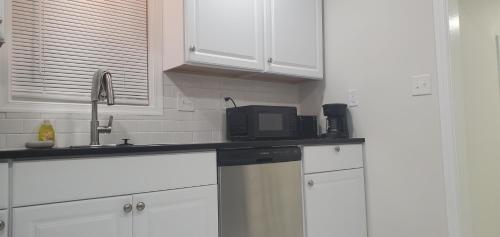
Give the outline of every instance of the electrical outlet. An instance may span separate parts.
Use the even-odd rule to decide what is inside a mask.
[[[355,107],[359,106],[359,101],[358,90],[356,89],[351,89],[349,90],[348,91],[348,103],[349,107]]]
[[[191,112],[195,111],[194,104],[193,100],[180,92],[179,92],[177,96],[178,108],[179,111]]]
[[[432,86],[431,75],[427,74],[423,75],[412,76],[412,95],[414,96],[431,95],[432,93]]]

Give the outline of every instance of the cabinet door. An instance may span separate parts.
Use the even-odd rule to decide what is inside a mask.
[[[7,237],[8,233],[8,214],[7,210],[0,210],[0,237]]]
[[[216,185],[209,186],[183,189],[137,195],[134,196],[134,205],[136,209],[134,211],[134,237],[163,237],[167,236],[178,237],[218,237],[218,212],[217,189]],[[143,208],[138,208],[143,204]]]
[[[7,209],[8,205],[8,199],[9,195],[8,188],[9,181],[8,164],[6,163],[0,163],[0,209]]]
[[[322,0],[268,0],[266,6],[266,28],[265,32],[266,36],[266,53],[265,57],[267,58],[266,71],[282,74],[311,78],[323,78],[323,45]]]
[[[367,237],[364,179],[363,169],[349,170],[307,175],[305,177],[305,186],[306,232],[308,237],[330,237],[334,236],[345,237]]]
[[[246,69],[264,71],[263,42],[263,31],[264,27],[263,22],[263,0],[185,0],[186,48],[187,62],[194,63],[207,64],[224,67],[232,67]]]
[[[95,237],[132,237],[132,210],[125,210],[125,205],[132,204],[132,196],[120,197],[98,199],[63,203],[17,208],[13,208],[13,237],[86,237],[90,236]]]

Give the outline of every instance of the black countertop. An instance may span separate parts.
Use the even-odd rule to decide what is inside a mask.
[[[93,148],[87,147],[60,148],[42,149],[28,149],[0,151],[0,160],[28,160],[55,159],[63,159],[77,157],[112,155],[124,155],[146,153],[158,153],[179,152],[194,151],[211,150],[236,149],[262,147],[277,147],[281,146],[310,145],[324,145],[347,144],[361,144],[365,142],[365,138],[339,139],[319,138],[317,139],[287,140],[259,141],[249,141],[235,142],[215,143],[193,144],[179,144],[173,145],[169,144],[147,145],[119,146]]]

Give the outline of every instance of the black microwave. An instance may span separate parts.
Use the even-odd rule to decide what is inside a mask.
[[[294,107],[268,106],[246,106],[231,108],[227,108],[226,112],[227,136],[228,140],[235,141],[262,140],[283,139],[291,139],[297,137],[297,109]]]

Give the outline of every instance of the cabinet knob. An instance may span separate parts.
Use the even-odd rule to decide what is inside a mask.
[[[131,212],[133,208],[132,204],[125,204],[123,208],[123,209],[125,213],[129,213]]]
[[[309,180],[308,182],[308,186],[313,187],[315,183],[314,182],[313,180]]]
[[[340,152],[341,151],[341,147],[340,146],[337,146],[333,149],[337,152]]]
[[[268,58],[267,62],[269,63],[273,63],[273,58]]]
[[[191,52],[195,52],[196,50],[196,46],[195,45],[191,45],[189,49]]]
[[[5,222],[0,220],[0,231],[3,231],[4,230],[6,225]]]
[[[146,206],[144,202],[139,202],[138,204],[137,202],[136,209],[139,211],[143,211],[144,210]]]

